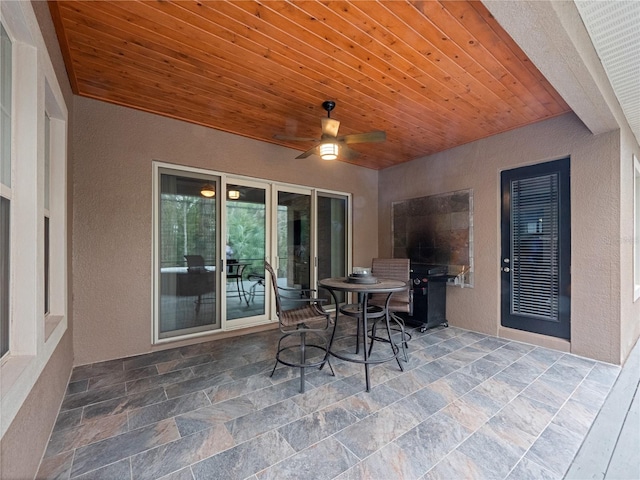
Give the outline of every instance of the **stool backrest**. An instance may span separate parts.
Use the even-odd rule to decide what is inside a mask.
[[[372,275],[377,278],[383,278],[410,282],[410,260],[405,258],[374,258],[372,262]],[[389,307],[392,311],[409,312],[411,303],[410,289],[394,293],[391,298]],[[378,299],[376,295],[372,295],[372,303],[376,304]]]

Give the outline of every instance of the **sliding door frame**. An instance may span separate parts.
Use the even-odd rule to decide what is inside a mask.
[[[152,344],[160,344],[207,336],[213,336],[219,333],[278,322],[272,298],[272,287],[269,277],[265,277],[265,315],[230,320],[226,320],[226,292],[222,287],[226,282],[226,274],[221,270],[226,270],[227,262],[222,253],[216,261],[217,281],[216,295],[217,303],[217,313],[220,317],[221,328],[183,335],[160,338],[159,325],[160,281],[159,249],[160,245],[159,231],[160,211],[160,174],[169,171],[176,175],[193,176],[197,178],[219,178],[220,192],[226,192],[227,183],[238,183],[265,189],[266,217],[265,259],[276,268],[278,259],[277,219],[278,191],[310,195],[311,205],[310,236],[310,281],[312,289],[317,289],[318,259],[317,216],[317,200],[319,193],[346,199],[346,210],[345,214],[347,231],[346,240],[346,272],[352,269],[352,242],[353,234],[352,197],[350,193],[286,183],[186,166],[153,161],[152,203],[153,207],[151,277],[152,290],[151,301]],[[224,245],[227,228],[227,202],[226,195],[220,195],[218,210],[219,223],[216,230],[217,245]]]

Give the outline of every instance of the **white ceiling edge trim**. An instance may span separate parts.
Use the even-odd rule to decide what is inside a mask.
[[[627,122],[577,9],[573,2],[557,2],[494,0],[483,0],[483,3],[504,29],[518,44],[542,74],[558,92],[589,130],[596,135],[621,128],[619,120]]]
[[[638,142],[640,143],[640,2],[623,0],[613,1],[606,1],[582,0],[575,3],[582,18],[624,113]]]

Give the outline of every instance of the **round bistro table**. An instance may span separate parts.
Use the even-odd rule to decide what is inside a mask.
[[[345,361],[354,362],[364,364],[365,370],[366,391],[370,392],[370,384],[369,365],[386,362],[395,358],[402,371],[403,367],[397,357],[400,350],[391,339],[388,306],[392,293],[408,289],[408,284],[402,281],[382,278],[378,278],[376,283],[353,283],[348,277],[325,278],[317,282],[319,286],[329,291],[334,299],[336,306],[336,313],[334,327],[329,345],[328,354]],[[358,322],[362,322],[362,332],[363,352],[362,357],[343,354],[332,350],[333,343],[335,336],[339,319],[340,307],[335,292],[347,292],[359,294],[359,299],[361,314],[356,317]],[[385,322],[391,348],[391,353],[388,357],[372,359],[369,354],[371,346],[367,349],[368,327],[368,318],[380,317],[379,313],[368,312],[368,299],[370,294],[387,293],[384,311]],[[356,345],[358,349],[359,336],[356,335]],[[377,340],[375,335],[370,342]]]

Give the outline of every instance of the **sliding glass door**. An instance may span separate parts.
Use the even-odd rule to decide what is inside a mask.
[[[348,196],[319,192],[317,196],[316,218],[317,230],[317,279],[333,277],[346,277],[349,260],[348,253],[349,235]],[[333,301],[333,297],[327,290],[319,290],[318,294],[321,298],[325,298],[330,305]],[[344,292],[336,292],[339,302],[345,302]]]
[[[250,324],[260,319],[264,319],[267,312],[268,297],[265,296],[265,276],[264,262],[267,250],[267,187],[264,183],[238,179],[229,179],[226,188],[226,264],[225,273],[226,319],[233,322],[234,326]]]
[[[157,223],[157,240],[156,245],[158,260],[155,275],[158,296],[156,306],[158,311],[156,328],[159,339],[221,328],[221,322],[216,307],[216,279],[217,261],[220,257],[218,235],[219,202],[216,197],[220,181],[218,177],[184,176],[169,170],[161,170],[159,181],[160,194]]]
[[[311,260],[312,256],[311,245],[311,191],[302,189],[294,190],[289,188],[285,190],[277,190],[277,273],[278,281],[282,282],[282,286],[307,289],[311,288],[311,271],[312,267]]]
[[[277,271],[278,285],[294,288],[316,288],[318,278],[346,276],[350,264],[349,195],[221,174],[211,174],[203,170],[179,169],[167,164],[154,164],[156,169],[154,217],[154,342],[205,334],[217,330],[229,330],[277,321],[273,304],[270,279],[265,276],[264,260],[268,260]],[[331,301],[330,296],[319,293]]]

